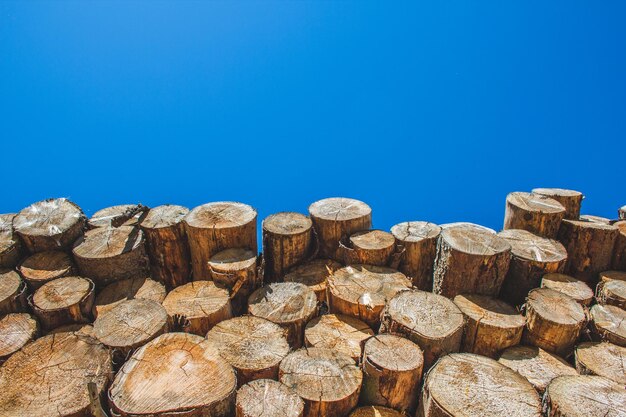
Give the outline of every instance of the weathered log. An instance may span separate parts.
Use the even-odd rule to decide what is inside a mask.
[[[438,239],[437,252],[434,266],[433,287],[433,292],[450,298],[463,293],[472,293],[496,296],[499,292],[508,270],[511,256],[511,245],[505,240],[477,226],[464,224],[445,228]]]
[[[428,370],[437,359],[446,354],[460,351],[463,332],[464,322],[463,314],[451,300],[436,294],[417,290],[403,291],[389,301],[382,314],[382,320],[379,333],[386,333],[399,334],[419,345],[424,352],[424,370]]]
[[[598,375],[609,379],[621,385],[626,385],[626,372],[625,368],[626,358],[626,347],[622,347],[611,343],[605,342],[598,343],[594,342],[585,342],[578,345],[575,350],[575,362],[577,371],[581,374],[586,375]]]
[[[626,204],[618,209],[618,218],[621,219],[626,219]]]
[[[371,213],[371,208],[363,202],[348,198],[327,198],[313,203],[309,207],[309,213],[318,238],[319,248],[319,256],[333,259],[342,262],[341,253],[339,253],[339,243],[355,232],[370,229],[372,224]]]
[[[147,416],[222,417],[233,416],[236,391],[236,376],[234,370],[203,337],[184,333],[168,333],[158,337],[135,351],[118,373],[109,391],[109,400],[112,412],[122,417]]]
[[[620,346],[626,347],[626,312],[617,306],[596,304],[590,309],[591,317],[591,328],[596,339],[610,342]]]
[[[110,284],[100,291],[95,299],[92,315],[97,318],[101,314],[113,308],[118,304],[127,300],[138,299],[147,299],[162,303],[166,295],[165,287],[160,283],[148,278],[133,278],[117,281]]]
[[[599,274],[599,282],[607,282],[613,280],[617,280],[626,281],[626,271],[616,271],[610,270],[612,271],[604,271],[600,273]]]
[[[348,417],[405,417],[405,414],[390,408],[379,406],[364,406],[355,409]]]
[[[521,340],[525,323],[524,317],[512,307],[504,302],[487,296],[470,294],[466,295],[459,295],[454,298],[454,302],[461,311],[465,318],[464,333],[462,345],[462,351],[495,358],[503,350],[509,347],[518,345]]]
[[[612,263],[612,268],[615,270],[626,271],[626,221],[620,221],[613,224],[614,226],[618,228],[619,233],[616,239],[613,252]]]
[[[543,402],[547,417],[588,417],[592,416],[603,417],[626,417],[626,396],[623,386],[600,376],[578,375],[580,376],[564,376],[555,378],[548,387]]]
[[[191,273],[190,255],[186,234],[182,219],[189,213],[189,209],[181,206],[171,205],[163,205],[151,209],[140,223],[140,227],[144,234],[152,278],[164,284],[168,290],[172,289],[189,282]]]
[[[284,274],[291,268],[297,265],[308,257],[312,249],[313,237],[312,221],[305,215],[293,212],[281,212],[267,217],[263,222],[262,226],[263,252],[265,264],[264,278],[266,283],[282,281]]]
[[[34,317],[26,313],[10,313],[0,318],[0,364],[31,341],[35,340],[39,332],[39,326]]]
[[[532,194],[542,195],[553,199],[562,204],[566,211],[564,218],[569,219],[577,220],[580,215],[581,204],[584,197],[582,193],[578,191],[558,188],[536,188],[532,190]]]
[[[290,354],[281,362],[279,370],[279,381],[293,389],[305,401],[305,408],[304,417],[338,417],[347,415],[357,404],[363,377],[361,371],[350,357],[329,349],[317,348],[309,348],[295,351]]]
[[[27,299],[27,287],[26,285],[17,272],[7,269],[0,269],[0,315],[3,314],[14,313],[27,311],[28,306]]]
[[[461,227],[467,229],[469,229],[480,232],[486,232],[492,234],[496,234],[496,230],[484,226],[469,222],[452,222],[450,223],[440,224],[439,227],[443,230],[451,228]]]
[[[333,314],[326,314],[309,321],[305,329],[305,346],[310,347],[327,348],[352,357],[357,363],[360,359],[365,341],[375,333],[366,323],[352,317]]]
[[[257,253],[257,213],[255,209],[246,204],[234,202],[214,202],[199,206],[190,211],[183,220],[188,240],[190,251],[193,280],[210,280],[211,276],[208,264],[211,257],[222,250],[234,248],[245,248]]]
[[[13,268],[18,264],[23,255],[23,246],[18,236],[13,227],[13,220],[16,215],[14,214],[0,214],[0,268]]]
[[[545,274],[562,272],[566,266],[567,258],[567,253],[562,244],[555,240],[544,238],[523,230],[506,230],[499,233],[500,237],[504,238],[511,246],[511,262],[499,296],[511,304],[518,306],[522,304],[531,289],[539,287],[542,278]]]
[[[180,286],[169,292],[162,303],[168,314],[171,324],[175,323],[177,315],[185,318],[183,331],[203,336],[214,326],[220,322],[232,317],[232,311],[228,291],[225,289],[217,287],[212,281],[196,281]]]
[[[550,238],[556,238],[560,225],[566,214],[566,210],[564,206],[556,200],[545,195],[523,192],[513,192],[508,195],[506,199],[506,206],[503,229],[517,229],[526,230],[534,234]]]
[[[87,336],[91,338],[95,339],[94,329],[92,324],[78,323],[74,323],[72,324],[64,325],[47,331],[45,335],[49,335],[69,332],[77,334],[79,336]]]
[[[568,275],[557,273],[550,273],[543,276],[540,287],[543,288],[549,288],[563,293],[569,296],[579,303],[584,306],[589,306],[593,300],[593,290],[584,282]]]
[[[304,402],[294,391],[278,381],[267,379],[258,379],[243,386],[238,390],[236,398],[236,417],[267,417],[271,416],[290,417],[303,417],[304,413]]]
[[[416,344],[406,339],[391,334],[381,334],[367,340],[364,348],[362,365],[364,377],[360,399],[361,403],[388,407],[411,414],[415,409],[418,398],[424,362],[423,352]]]
[[[286,331],[287,340],[292,348],[300,348],[303,344],[305,324],[318,314],[317,298],[313,290],[302,284],[291,282],[284,283],[273,283],[260,288],[251,294],[248,301],[248,310],[251,315],[265,319],[282,326]]]
[[[340,242],[339,252],[344,264],[348,265],[357,264],[364,264],[380,266],[388,266],[391,260],[395,250],[395,239],[392,234],[381,230],[368,230],[356,232],[350,236],[346,245]]]
[[[77,274],[76,268],[72,259],[67,253],[60,251],[46,251],[33,254],[26,258],[17,268],[18,271],[31,290],[34,291],[42,285],[54,279]]]
[[[610,281],[598,283],[596,297],[598,303],[612,305],[620,308],[626,311],[626,281],[616,280],[610,280]]]
[[[600,216],[585,214],[587,215],[581,215],[578,220],[577,218],[576,220],[593,222],[603,224],[611,224],[611,220],[608,218]]]
[[[380,324],[380,316],[385,304],[399,292],[411,288],[411,282],[404,274],[392,268],[367,265],[352,265],[337,270],[329,277],[327,287],[327,297],[330,312],[354,317],[365,322],[373,329],[377,329]]]
[[[421,290],[432,291],[433,268],[437,246],[437,241],[441,231],[440,227],[432,223],[420,221],[413,221],[398,224],[392,227],[391,232],[395,238],[397,246],[402,248],[402,254],[398,269],[411,279],[413,286]]]
[[[278,366],[289,352],[289,345],[285,336],[285,330],[278,325],[267,320],[252,316],[242,316],[220,322],[207,333],[206,338],[218,351],[221,357],[237,370],[237,385],[241,386],[257,379],[278,379]]]
[[[284,276],[284,282],[295,282],[303,284],[309,287],[315,292],[319,302],[326,302],[326,296],[327,280],[333,272],[341,268],[341,264],[330,259],[315,259],[294,268]]]
[[[136,217],[138,219],[133,223],[138,223],[140,217],[148,213],[149,208],[140,204],[128,204],[126,205],[118,205],[105,208],[98,211],[88,220],[87,224],[90,229],[101,227],[119,227],[123,225],[136,225],[134,224],[125,224]]]
[[[420,407],[421,416],[428,417],[451,416],[488,416],[492,417],[529,416],[540,417],[542,408],[540,398],[535,390],[526,379],[517,373],[492,359],[478,355],[466,353],[454,353],[444,357],[430,370],[425,379]]]
[[[74,276],[57,279],[49,282],[37,289],[32,298],[31,305],[34,313],[43,327],[47,329],[52,329],[66,324],[77,323],[87,323],[91,321],[91,312],[94,301],[94,284],[90,279]]]
[[[236,248],[234,249],[227,249],[216,254],[210,258],[209,265],[212,279],[218,285],[229,290],[234,315],[238,315],[247,311],[247,302],[249,295],[261,286],[261,277],[259,273],[257,254],[251,250],[243,248]]]

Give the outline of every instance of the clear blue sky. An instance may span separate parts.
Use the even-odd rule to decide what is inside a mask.
[[[108,205],[137,202],[151,206],[173,202],[191,207],[215,200],[238,200],[257,207],[260,219],[277,210],[305,211],[311,201],[330,196],[351,196],[371,204],[375,228],[385,228],[405,220],[470,221],[501,229],[506,193],[541,186],[569,187],[585,192],[584,213],[615,217],[616,208],[626,203],[625,163],[626,123],[626,2],[552,1],[488,2],[372,2],[360,1],[90,2],[0,2],[0,126],[3,182],[0,212],[14,212],[34,201],[53,196],[70,197],[89,214]]]

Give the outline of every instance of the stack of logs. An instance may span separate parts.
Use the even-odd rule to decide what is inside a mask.
[[[258,417],[425,416],[626,416],[626,206],[618,210],[618,220],[580,214],[583,195],[576,191],[546,188],[508,194],[502,232],[471,223],[434,224],[422,221],[399,222],[388,232],[372,228],[372,211],[366,203],[349,198],[330,198],[312,203],[308,215],[282,211],[262,221],[262,255],[257,254],[257,211],[249,205],[233,202],[208,203],[192,209],[170,204],[151,208],[139,204],[108,207],[87,218],[77,205],[63,198],[34,203],[16,214],[0,215],[0,416],[151,416]]]

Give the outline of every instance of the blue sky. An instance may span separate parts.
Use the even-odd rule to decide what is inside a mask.
[[[501,229],[506,193],[544,186],[576,188],[585,194],[584,213],[614,217],[618,207],[626,203],[623,150],[626,137],[626,2],[617,1],[433,2],[306,1],[142,2],[0,2],[0,7],[0,123],[3,187],[0,212],[14,212],[35,201],[52,196],[70,197],[89,214],[108,205],[139,202],[152,206],[171,202],[192,207],[209,201],[238,200],[257,207],[260,218],[282,210],[305,211],[311,202],[331,195],[360,198],[372,205],[374,226],[384,229],[405,220],[470,221]]]

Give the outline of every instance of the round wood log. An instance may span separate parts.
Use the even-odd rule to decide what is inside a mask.
[[[319,256],[333,259],[342,262],[341,253],[339,253],[339,242],[344,240],[355,232],[363,230],[367,230],[371,228],[371,208],[363,202],[348,198],[328,198],[314,202],[309,207],[309,213],[318,238],[319,248]]]
[[[100,288],[114,281],[129,278],[148,276],[148,265],[143,234],[139,228],[128,226],[122,226],[118,228],[102,227],[87,231],[83,237],[76,242],[73,251],[74,258],[77,264],[80,274],[89,278]]]
[[[304,402],[294,391],[278,381],[267,379],[258,379],[243,386],[238,390],[236,398],[236,417],[267,417],[271,416],[292,417],[303,417],[304,409]]]
[[[124,301],[134,299],[147,299],[162,303],[166,295],[165,287],[160,283],[148,278],[132,278],[113,282],[100,291],[95,299],[93,310],[93,316],[97,318],[101,314],[110,310],[118,304]]]
[[[145,416],[220,417],[228,417],[233,414],[236,390],[236,376],[234,370],[205,339],[199,336],[185,333],[167,333],[156,338],[134,352],[118,373],[109,391],[109,400],[113,413],[124,417]]]
[[[405,275],[398,271],[387,267],[364,265],[354,265],[342,268],[334,272],[328,279],[327,295],[330,312],[341,314],[357,318],[365,322],[373,329],[377,329],[380,324],[380,315],[386,303],[394,297],[397,293],[411,288],[411,282]]]
[[[285,330],[278,325],[267,320],[252,316],[242,316],[223,321],[211,329],[206,336],[207,340],[218,350],[221,357],[237,370],[237,377],[238,387],[251,381],[264,378],[273,379],[278,379],[278,366],[289,352],[289,345],[285,336]]]
[[[395,238],[397,246],[402,248],[403,252],[401,258],[398,269],[411,279],[413,286],[421,290],[432,291],[433,266],[435,258],[438,238],[441,232],[441,228],[433,223],[418,221],[400,223],[392,227],[391,232]]]
[[[374,333],[370,327],[365,323],[352,317],[333,314],[328,314],[313,319],[307,323],[305,330],[305,346],[310,347],[327,348],[349,356],[358,362],[361,356],[363,347],[365,340],[372,336]]]
[[[538,288],[530,291],[526,305],[526,328],[523,337],[526,343],[565,357],[571,353],[581,331],[585,327],[587,320],[584,308],[570,297],[560,292],[547,288]]]
[[[279,373],[280,382],[293,389],[305,402],[304,417],[316,417],[321,416],[338,417],[347,415],[357,404],[363,377],[361,371],[350,357],[329,349],[317,348],[309,348],[295,351],[288,355],[280,364]]]
[[[556,238],[561,222],[564,218],[566,213],[565,207],[555,199],[548,197],[544,195],[524,192],[513,192],[508,195],[506,199],[506,206],[503,229],[517,229],[526,230],[537,235],[549,238]]]
[[[577,371],[581,374],[586,375],[598,375],[609,379],[621,385],[626,385],[626,372],[625,368],[626,360],[626,347],[622,347],[608,342],[597,343],[591,342],[585,342],[578,345],[575,350],[575,362]]]
[[[459,352],[463,335],[464,319],[463,314],[452,301],[442,296],[427,292],[415,290],[400,293],[389,301],[382,314],[380,333],[388,333],[399,334],[418,344],[424,352],[424,369],[427,370],[439,357],[452,352]]]
[[[18,236],[13,227],[13,220],[16,214],[0,214],[0,268],[14,268],[23,256],[23,246]]]
[[[555,377],[566,375],[577,375],[576,370],[560,357],[537,347],[531,346],[524,346],[518,345],[505,350],[499,358],[498,362],[520,374],[527,379],[534,388],[542,395],[549,384]]]
[[[465,322],[462,349],[465,352],[473,353],[494,358],[503,350],[509,347],[517,345],[521,340],[525,323],[524,317],[511,306],[500,300],[485,296],[471,294],[469,295],[459,295],[454,298],[454,302],[461,311],[465,317]]]
[[[291,347],[298,348],[303,345],[304,329],[307,322],[317,315],[318,311],[316,294],[309,288],[302,284],[289,282],[287,283],[273,283],[260,288],[251,294],[248,301],[248,312],[254,316],[268,320],[285,328],[287,339]]]
[[[467,353],[454,353],[444,357],[430,370],[425,379],[420,410],[423,417],[456,416],[470,416],[474,417],[487,416],[493,417],[528,416],[541,417],[541,401],[535,390],[525,378],[494,360],[486,357]]]
[[[440,224],[439,227],[443,230],[451,228],[460,227],[476,231],[483,232],[487,232],[491,234],[496,234],[496,230],[484,226],[473,223],[467,222],[453,222],[451,223]]]
[[[424,362],[423,352],[415,343],[400,337],[388,334],[381,334],[369,339],[365,344],[363,356],[363,366],[364,380],[360,399],[361,403],[389,407],[403,412],[412,413],[417,404]]]
[[[564,218],[569,219],[577,220],[580,215],[581,204],[584,197],[582,193],[578,191],[558,188],[536,188],[532,190],[532,194],[540,195],[551,198],[562,204],[566,211]]]
[[[614,247],[612,261],[612,269],[617,270],[626,271],[626,221],[620,221],[613,224],[614,226],[618,228],[619,233],[616,240]]]
[[[617,280],[626,281],[626,271],[614,271],[610,270],[612,271],[604,271],[599,274],[599,282],[607,282],[611,280]]]
[[[291,212],[281,212],[267,217],[262,224],[263,253],[265,262],[265,272],[264,277],[266,282],[276,282],[281,281],[285,273],[291,268],[297,265],[308,257],[312,249],[313,237],[312,221],[303,214]]]
[[[597,287],[597,293],[596,298],[600,304],[606,304],[616,306],[626,311],[626,281],[615,280],[611,280],[607,282],[600,282]]]
[[[549,417],[625,417],[626,413],[626,396],[623,386],[600,376],[578,375],[580,376],[563,376],[554,379],[547,388],[544,398],[545,415]]]
[[[618,209],[618,218],[621,219],[626,219],[626,204]]]
[[[118,205],[105,208],[98,211],[88,220],[87,224],[90,229],[101,227],[119,227],[137,216],[148,212],[148,207],[138,204],[128,204],[126,205]]]
[[[75,323],[87,323],[91,321],[91,312],[94,301],[94,285],[92,281],[86,278],[72,276],[57,279],[49,282],[37,289],[32,298],[32,308],[43,328],[52,329],[66,324]]]
[[[0,363],[4,362],[6,359],[30,342],[36,339],[39,331],[39,327],[37,321],[30,314],[22,313],[11,313],[0,318]]]
[[[28,307],[27,298],[27,289],[26,285],[21,278],[18,273],[12,270],[4,269],[0,269],[0,315],[3,314],[14,313],[26,311]]]
[[[90,337],[95,339],[95,336],[93,326],[90,324],[73,323],[75,324],[64,325],[50,330],[45,334],[48,335],[62,333],[70,332],[71,333],[75,333],[80,336],[82,335]]]
[[[526,297],[531,289],[539,287],[542,278],[545,274],[562,272],[565,268],[567,260],[567,253],[562,244],[558,241],[541,237],[524,230],[506,230],[499,233],[500,237],[504,238],[511,246],[511,262],[500,292],[500,297],[511,304],[518,306],[524,303]]]
[[[399,412],[393,409],[385,407],[379,406],[366,406],[355,409],[348,417],[405,417],[405,414]]]
[[[36,253],[26,258],[17,268],[18,271],[31,290],[35,290],[45,283],[54,279],[77,274],[76,268],[72,259],[67,253],[60,251],[46,251]]]
[[[590,310],[591,316],[592,330],[598,339],[608,341],[620,346],[626,347],[626,312],[617,306],[596,304]]]
[[[190,211],[183,220],[189,243],[192,269],[193,280],[210,280],[211,276],[208,264],[211,257],[222,250],[234,248],[247,248],[257,253],[257,213],[255,209],[246,204],[234,202],[215,202],[199,206]]]
[[[172,289],[189,282],[191,273],[190,255],[186,234],[182,219],[189,213],[189,209],[181,206],[171,205],[163,205],[151,209],[141,222],[140,226],[146,240],[146,245],[152,278],[164,284],[168,290]]]
[[[604,224],[611,224],[611,220],[605,217],[592,215],[581,215],[577,220],[594,222]]]
[[[551,273],[543,276],[541,283],[541,288],[549,288],[563,293],[569,296],[582,305],[589,306],[593,300],[593,290],[584,282],[568,275],[557,273]]]
[[[596,283],[598,277],[598,273],[610,269],[613,250],[619,231],[616,226],[589,221],[571,220],[564,220],[559,231],[559,240],[567,250],[568,256],[566,271],[571,275],[586,282]]]
[[[209,265],[213,281],[218,285],[228,289],[234,314],[238,315],[247,311],[247,301],[250,294],[261,286],[261,277],[258,270],[257,254],[251,250],[243,248],[233,248],[219,252],[210,258]]]
[[[303,284],[312,289],[315,293],[319,302],[326,302],[326,296],[327,280],[333,272],[341,268],[341,264],[330,259],[315,259],[294,268],[284,276],[284,282],[294,282]]]
[[[94,338],[70,332],[65,332],[42,337],[27,345],[8,359],[0,369],[0,416],[47,416],[70,417],[92,415],[90,411],[90,399],[87,388],[88,382],[95,382],[97,394],[102,395],[112,378],[112,365],[108,350]]]
[[[381,266],[385,266],[389,265],[395,250],[395,239],[392,234],[381,230],[367,230],[354,233],[349,238],[347,246],[340,242],[340,246],[339,253],[342,253],[343,263],[347,265],[356,264],[364,264]]]
[[[214,326],[218,323],[232,317],[232,311],[228,291],[218,287],[211,281],[199,281],[192,282],[176,288],[167,294],[162,304],[165,308],[169,316],[171,325],[176,320],[176,316],[184,317],[185,320],[184,331],[190,333],[203,336]]]

